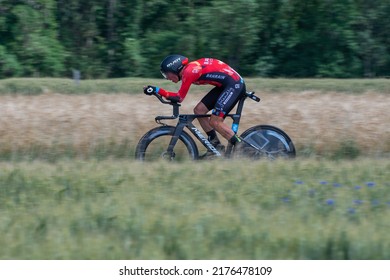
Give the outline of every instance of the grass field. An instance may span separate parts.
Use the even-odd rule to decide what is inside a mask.
[[[390,180],[388,160],[322,161],[310,160],[265,162],[227,161],[178,164],[159,162],[146,165],[132,161],[60,161],[53,164],[42,162],[0,163],[0,231],[0,259],[390,259]]]
[[[148,130],[156,126],[153,119],[157,114],[170,115],[170,108],[139,92],[144,84],[158,84],[174,91],[176,86],[160,80],[129,79],[82,81],[79,86],[67,79],[0,79],[0,232],[0,259],[390,259],[390,126],[390,81],[385,79],[375,80],[323,80],[247,79],[248,89],[255,90],[262,99],[260,103],[247,101],[240,131],[256,124],[270,124],[280,127],[290,135],[297,147],[298,157],[292,161],[219,161],[174,163],[160,162],[143,164],[133,160],[134,149],[139,138]],[[182,112],[190,112],[207,88],[194,86],[182,106]]]
[[[156,85],[173,90],[178,87],[170,82],[162,79],[122,78],[118,79],[88,80],[81,80],[78,84],[71,79],[53,78],[13,78],[9,79],[0,80],[0,94],[29,95],[37,95],[45,93],[78,94],[103,93],[107,94],[128,93],[132,94],[141,93],[143,86],[149,84]],[[351,94],[355,95],[364,93],[373,92],[385,94],[390,94],[389,79],[285,79],[245,78],[248,90],[254,90],[269,93],[300,92],[307,91],[324,92],[335,92]],[[193,87],[190,92],[200,93],[204,93],[204,87]]]

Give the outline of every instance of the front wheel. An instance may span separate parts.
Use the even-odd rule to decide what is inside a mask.
[[[244,140],[240,148],[239,153],[245,157],[248,157],[254,159],[267,158],[271,159],[282,158],[294,158],[296,154],[296,151],[293,143],[289,136],[283,131],[277,127],[266,125],[259,125],[248,129],[243,133],[239,136]]]
[[[146,133],[140,140],[136,148],[135,158],[139,160],[146,161],[152,161],[160,159],[175,160],[194,160],[198,158],[198,149],[195,143],[191,137],[184,130],[181,134],[173,150],[174,151],[168,151],[168,147],[173,135],[174,135],[175,127],[171,126],[164,126],[155,128]]]

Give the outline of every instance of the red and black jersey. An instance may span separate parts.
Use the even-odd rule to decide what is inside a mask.
[[[183,101],[189,90],[191,84],[204,85],[204,84],[213,85],[217,87],[225,87],[233,84],[238,82],[242,79],[240,75],[232,68],[227,64],[217,59],[211,58],[201,58],[201,59],[188,63],[184,68],[182,74],[182,83],[180,88],[178,92],[170,92],[160,88],[158,92],[161,96],[168,97],[179,96],[181,102]]]

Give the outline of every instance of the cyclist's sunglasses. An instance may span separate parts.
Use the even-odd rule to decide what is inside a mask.
[[[160,71],[161,73],[164,78],[167,79],[167,74],[161,70]]]
[[[164,78],[169,80],[168,76],[167,78],[168,74],[169,73],[170,73],[174,75],[178,76],[178,77],[180,81],[180,77],[176,74],[172,72],[163,72],[161,69],[160,71],[161,73]]]

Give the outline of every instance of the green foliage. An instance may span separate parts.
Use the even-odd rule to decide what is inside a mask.
[[[353,3],[350,1],[325,1],[311,0],[309,1],[291,1],[265,6],[269,13],[276,9],[276,15],[272,19],[272,30],[267,32],[263,35],[269,42],[266,48],[266,53],[272,53],[272,57],[278,62],[273,74],[284,73],[289,76],[301,77],[320,76],[347,77],[356,75],[355,55],[354,49],[356,42],[353,37],[354,33],[352,28],[351,23],[353,17],[350,12],[353,8]]]
[[[17,59],[15,55],[11,54],[9,54],[4,46],[0,45],[0,77],[2,77],[19,76],[21,72],[21,68],[22,68]]]
[[[199,259],[368,259],[373,260],[390,258],[390,241],[388,231],[390,210],[388,161],[365,160],[353,161],[309,161],[239,162],[229,161],[170,164],[161,162],[149,164],[147,170],[143,164],[127,161],[61,161],[54,164],[46,164],[41,162],[1,163],[0,184],[0,247],[0,259]]]
[[[235,68],[240,69],[245,74],[251,74],[253,64],[249,59],[256,56],[257,48],[259,43],[257,37],[257,33],[259,28],[258,5],[256,1],[230,1],[218,0],[212,2],[210,7],[205,7],[201,8],[195,12],[196,22],[201,22],[207,36],[204,40],[205,44],[198,51],[199,55],[217,57],[227,62]]]
[[[15,5],[12,1],[2,1],[4,5],[0,11],[0,20],[4,25],[0,30],[0,37],[4,36],[4,39],[0,39],[0,43],[5,45],[6,52],[13,55],[5,55],[2,72],[5,77],[10,76],[58,76],[64,73],[65,50],[57,38],[57,23],[55,17],[55,4],[54,0],[40,1],[21,1]],[[5,11],[2,16],[1,11]],[[1,58],[1,48],[0,50],[0,60]]]
[[[174,0],[132,1],[116,0],[103,1],[95,0],[49,0],[27,1],[1,0],[0,9],[0,78],[22,76],[70,76],[73,68],[81,71],[82,78],[99,78],[132,76],[155,77],[159,75],[158,66],[163,57],[171,53],[182,53],[193,59],[208,56],[217,57],[229,63],[245,76],[282,77],[332,77],[339,78],[362,77],[381,77],[390,75],[390,36],[390,1],[378,0],[374,1],[352,0],[340,1],[300,0],[240,0],[234,1],[222,0],[202,1]]]

